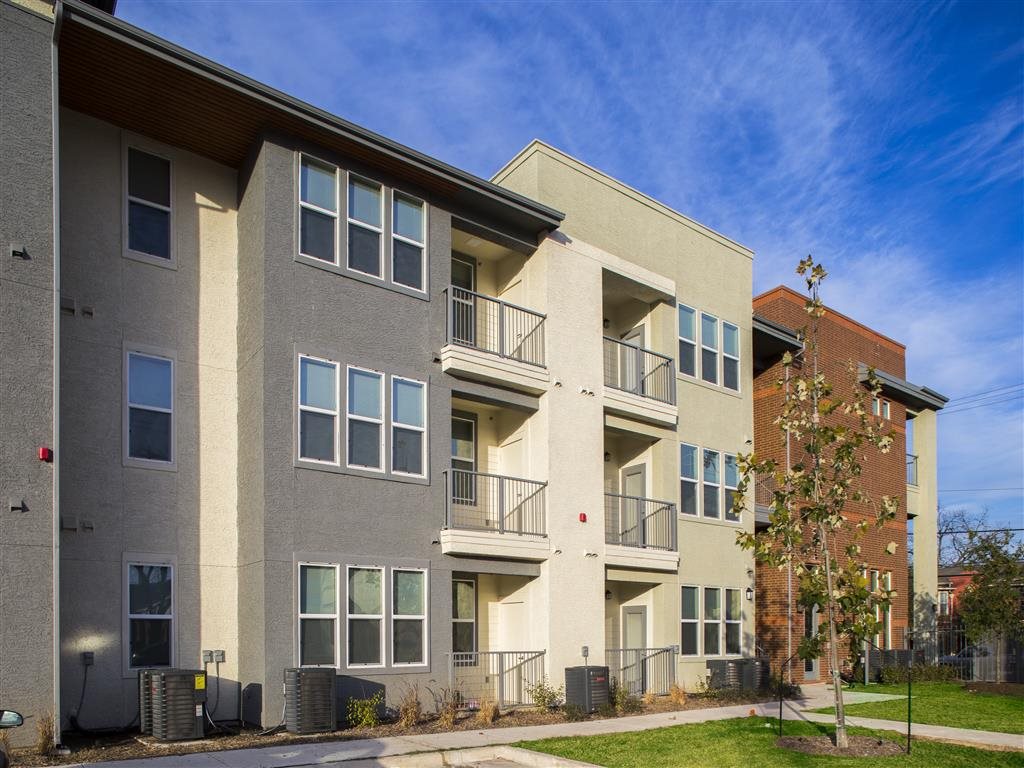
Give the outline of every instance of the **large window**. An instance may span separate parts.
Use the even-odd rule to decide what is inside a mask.
[[[699,449],[695,446],[682,443],[680,447],[680,510],[683,514],[698,515],[698,478],[697,473]]]
[[[392,377],[392,471],[395,473],[421,477],[425,476],[426,449],[425,438],[425,385],[421,382],[397,377]]]
[[[335,565],[299,564],[299,660],[301,666],[338,666],[337,654],[338,570]]]
[[[476,583],[471,579],[452,578],[452,650],[456,653],[472,653],[476,651]]]
[[[710,518],[720,518],[720,488],[721,484],[720,465],[720,456],[719,452],[706,449],[703,452],[703,516]]]
[[[681,634],[680,651],[682,655],[699,656],[738,655],[742,653],[742,613],[741,590],[732,588],[688,586],[682,586],[681,591],[682,598],[681,613]]]
[[[392,243],[392,279],[395,283],[420,291],[425,290],[425,222],[423,203],[408,196],[395,192],[393,198]]]
[[[682,304],[678,305],[679,373],[690,376],[696,376],[696,312],[691,308]]]
[[[173,444],[174,362],[169,358],[130,350],[126,355],[126,456],[131,459],[168,464],[173,463]]]
[[[382,263],[383,190],[379,185],[350,176],[348,187],[348,268],[374,277],[383,278]]]
[[[337,174],[333,167],[302,157],[300,164],[300,198],[299,221],[300,237],[299,250],[300,254],[334,264],[337,262],[336,247],[338,208],[337,203]]]
[[[711,656],[720,655],[721,651],[722,617],[721,589],[713,587],[705,587],[703,591],[704,606],[703,615],[703,647],[705,656]]]
[[[299,458],[330,463],[336,463],[338,412],[337,363],[300,355],[299,374]]]
[[[426,572],[422,570],[404,569],[392,569],[392,665],[422,665],[426,663],[427,624],[426,611]]]
[[[347,463],[350,467],[383,471],[383,401],[384,397],[383,382],[384,378],[383,374],[359,368],[348,367],[347,435]]]
[[[701,378],[706,382],[713,384],[718,384],[718,321],[716,317],[705,313],[701,313]]]
[[[725,605],[725,654],[730,655],[737,655],[741,653],[742,645],[742,611],[741,594],[739,589],[725,589],[726,600]]]
[[[383,666],[384,631],[384,569],[372,567],[348,567],[347,572],[348,590],[347,613],[347,666]]]
[[[127,249],[128,253],[159,260],[172,261],[171,214],[171,171],[170,160],[130,147],[127,150],[127,199],[126,203]]]
[[[699,588],[694,586],[682,586],[682,606],[681,615],[682,619],[680,655],[700,655],[699,640],[700,625],[699,602]]]
[[[173,567],[168,564],[156,564],[129,562],[127,566],[127,600],[128,668],[171,666],[173,661],[174,623]]]
[[[725,519],[731,522],[739,522],[741,518],[739,514],[734,510],[734,504],[737,499],[737,495],[736,490],[739,483],[739,475],[736,456],[731,454],[723,454],[724,464],[724,515]]]
[[[723,380],[723,386],[734,391],[739,391],[740,354],[739,349],[739,331],[736,325],[723,321],[722,326]]]

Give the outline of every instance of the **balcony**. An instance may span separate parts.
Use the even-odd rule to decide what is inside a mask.
[[[546,390],[549,378],[545,363],[545,314],[459,287],[450,286],[446,289],[447,313],[447,343],[441,352],[442,369],[446,372],[539,394]]]
[[[606,410],[666,426],[675,426],[677,417],[674,362],[672,358],[627,342],[604,336],[604,401]]]
[[[607,564],[647,569],[675,571],[679,566],[676,506],[671,502],[605,493],[605,526],[606,558]]]
[[[440,534],[443,554],[497,557],[539,561],[548,558],[549,544],[546,534],[546,482],[458,469],[450,469],[444,472],[446,495],[444,526]]]

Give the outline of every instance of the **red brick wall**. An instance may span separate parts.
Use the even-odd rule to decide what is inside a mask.
[[[907,596],[908,588],[905,445],[906,410],[901,404],[891,401],[888,425],[895,440],[887,455],[869,447],[861,455],[862,474],[857,485],[875,502],[885,494],[899,499],[900,509],[895,519],[880,529],[871,529],[859,541],[862,557],[870,569],[892,573],[892,588],[899,593],[892,606],[892,645],[899,647],[908,621]],[[855,387],[867,392],[857,381],[856,365],[862,362],[900,378],[905,378],[905,348],[900,344],[830,309],[818,322],[819,368],[837,396],[848,402]],[[758,565],[756,574],[757,614],[757,641],[771,656],[773,675],[787,655],[787,614],[792,614],[792,651],[796,649],[803,631],[803,615],[796,605],[797,579],[793,580],[794,601],[790,605],[787,594],[787,572]],[[754,448],[759,458],[772,458],[784,467],[786,458],[784,433],[772,422],[780,412],[785,394],[775,384],[784,374],[781,362],[754,377]],[[804,309],[804,297],[782,286],[754,299],[754,313],[794,329],[809,328],[809,318]],[[849,504],[845,515],[855,524],[873,511],[866,503]],[[792,677],[795,683],[804,682],[803,662],[798,659],[792,663]],[[825,655],[820,661],[820,680],[825,680],[830,672]],[[888,555],[884,550],[891,540],[899,546],[895,555]],[[791,454],[794,462],[800,458],[801,449],[794,444]],[[846,647],[840,648],[840,661],[848,657]],[[839,552],[844,551],[847,542],[840,540]],[[870,395],[866,404],[870,410]]]

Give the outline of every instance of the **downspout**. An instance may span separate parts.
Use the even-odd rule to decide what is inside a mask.
[[[55,18],[51,51],[51,61],[53,209],[53,414],[53,465],[52,469],[53,497],[52,553],[53,595],[53,733],[54,745],[60,752],[62,739],[60,629],[60,465],[61,461],[60,438],[60,219],[59,112],[58,41],[64,11],[62,0],[55,0],[54,9]]]

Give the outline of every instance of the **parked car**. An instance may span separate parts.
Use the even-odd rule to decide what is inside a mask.
[[[981,645],[968,645],[955,654],[942,656],[938,661],[939,665],[951,666],[956,668],[961,679],[971,679],[973,671],[975,659],[980,658],[987,657],[989,654],[988,648]]]
[[[22,715],[12,710],[0,710],[0,729],[20,727],[23,723],[24,719]],[[0,746],[0,768],[8,768],[9,764],[9,756],[1,744]]]

